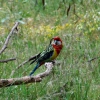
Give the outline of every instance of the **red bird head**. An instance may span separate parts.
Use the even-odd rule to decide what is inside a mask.
[[[52,37],[51,42],[52,46],[54,47],[58,54],[59,54],[63,46],[62,43],[62,39],[61,41],[60,37],[57,36],[53,38]]]

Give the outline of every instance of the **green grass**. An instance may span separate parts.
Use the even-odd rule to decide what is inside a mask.
[[[50,39],[55,36],[59,36],[62,38],[64,47],[61,53],[57,59],[62,63],[58,66],[55,66],[53,72],[49,76],[44,78],[41,83],[26,84],[28,85],[13,86],[5,88],[0,88],[0,100],[99,100],[100,98],[100,58],[94,60],[90,62],[87,62],[91,59],[100,56],[100,20],[99,16],[100,16],[99,0],[87,2],[83,0],[78,1],[74,1],[75,5],[75,10],[77,15],[73,14],[74,8],[73,2],[71,0],[67,1],[65,0],[65,3],[61,2],[61,0],[56,0],[46,1],[46,6],[45,10],[42,9],[43,7],[40,0],[39,1],[37,6],[34,6],[34,0],[27,1],[29,0],[18,0],[6,2],[5,0],[1,0],[0,5],[0,47],[1,49],[6,38],[14,24],[17,19],[23,24],[20,24],[18,28],[19,30],[18,34],[15,34],[12,36],[7,49],[0,56],[0,60],[10,58],[17,57],[16,61],[5,63],[0,63],[0,75],[1,79],[6,78],[11,78],[11,72],[21,63],[26,60],[33,55],[42,51],[48,46]],[[31,65],[27,64],[22,67],[16,71],[12,77],[20,77],[28,75],[31,71],[34,68],[35,64]],[[42,66],[34,73],[37,74],[44,71],[46,67]],[[72,4],[68,17],[67,14],[66,15],[69,4]]]

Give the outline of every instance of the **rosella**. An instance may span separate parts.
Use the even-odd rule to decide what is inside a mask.
[[[37,63],[35,67],[30,74],[30,76],[42,65],[46,62],[52,62],[59,54],[63,46],[62,43],[62,39],[61,41],[60,37],[57,36],[53,38],[50,40],[50,43],[47,49],[40,53],[34,57],[28,60],[32,62],[29,64],[33,64],[35,61]]]

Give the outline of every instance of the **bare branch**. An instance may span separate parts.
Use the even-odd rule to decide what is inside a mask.
[[[5,87],[16,85],[21,85],[35,82],[40,82],[43,80],[41,79],[47,76],[52,72],[53,64],[54,63],[47,63],[45,65],[46,67],[46,71],[35,76],[27,76],[19,78],[3,79],[0,79],[0,88]]]
[[[31,57],[27,60],[23,62],[17,67],[15,68],[18,69],[30,61],[32,60],[30,59],[33,59],[37,57],[37,56],[41,53],[37,54],[36,55]]]
[[[0,54],[2,54],[7,47],[8,44],[11,37],[15,30],[16,29],[17,31],[17,27],[19,24],[19,22],[16,22],[15,25],[14,25],[6,39],[6,40],[1,50],[0,49]]]
[[[40,76],[42,78],[49,75],[52,71],[53,66],[54,67],[52,62],[47,62],[49,63],[45,63],[46,71],[37,75],[37,77]]]
[[[70,12],[71,5],[69,3],[69,6],[67,10],[67,17],[69,14],[69,10]]]
[[[16,60],[16,58],[9,58],[11,59],[1,60],[0,59],[0,63],[7,63],[7,62]]]
[[[90,62],[100,58],[99,56],[97,57],[95,57],[87,61],[88,62]]]
[[[32,59],[39,55],[40,54],[36,54],[36,55],[31,57],[27,60],[23,62],[15,68],[12,72],[10,76],[12,76],[16,70],[20,68],[24,65],[30,61],[32,60],[30,59]]]
[[[16,85],[26,84],[29,83],[36,82],[40,82],[41,80],[41,78],[40,77],[36,77],[32,76],[33,77],[27,76],[21,78],[17,78],[5,79],[0,79],[0,88],[5,87]]]
[[[45,10],[45,0],[42,0],[43,9]]]

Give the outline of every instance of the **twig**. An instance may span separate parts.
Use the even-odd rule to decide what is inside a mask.
[[[15,68],[12,72],[10,76],[14,76],[13,75],[17,69],[21,68],[21,67],[27,63],[33,58],[37,57],[39,54],[35,54],[37,55],[31,57],[27,60],[23,62]]]
[[[30,61],[28,60],[25,61],[18,66],[12,71],[10,76],[14,76],[13,75],[17,69],[18,69]]]
[[[45,10],[45,0],[42,0],[43,10]]]
[[[66,95],[66,91],[67,92],[72,89],[71,88],[73,85],[73,81],[68,81],[70,82],[67,82],[62,86],[58,88],[58,90],[48,95],[45,95],[45,98],[54,97],[61,97],[63,93],[63,97],[64,96]],[[42,97],[42,99],[43,99],[43,98]],[[59,98],[59,100],[60,100],[60,99]]]
[[[30,61],[31,61],[31,59],[35,58],[41,53],[37,54],[36,55],[31,57],[27,60],[23,62],[17,67],[15,68],[18,69]]]
[[[0,88],[5,87],[16,85],[21,85],[35,82],[40,82],[43,80],[41,79],[47,76],[52,72],[53,64],[54,63],[47,63],[45,65],[46,67],[46,71],[35,76],[27,76],[19,78],[3,79],[0,79]]]
[[[100,57],[95,57],[91,59],[86,62],[91,62],[92,61],[100,58]]]
[[[16,58],[9,58],[11,59],[1,60],[0,59],[0,63],[7,63],[7,62],[16,60]]]
[[[15,25],[14,25],[6,39],[6,40],[1,50],[0,49],[0,54],[2,54],[7,47],[8,44],[11,37],[14,32],[15,29],[17,29],[17,27],[19,24],[19,22],[16,22]]]
[[[67,10],[67,17],[69,14],[69,10],[70,12],[71,5],[69,3],[69,6]]]
[[[74,2],[74,8],[73,12],[80,20],[80,17],[76,14],[76,10],[75,6],[76,7]]]

